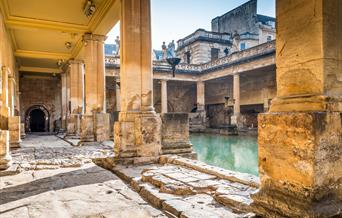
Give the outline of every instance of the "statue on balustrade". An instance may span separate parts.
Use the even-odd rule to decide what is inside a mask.
[[[167,57],[167,47],[165,43],[166,42],[163,42],[162,47],[162,60],[165,61]]]

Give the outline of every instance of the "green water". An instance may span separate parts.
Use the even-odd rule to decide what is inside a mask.
[[[257,137],[245,136],[228,136],[205,134],[191,134],[190,139],[193,145],[194,150],[198,153],[198,160],[202,161],[211,165],[221,167],[229,170],[258,175],[258,152]]]

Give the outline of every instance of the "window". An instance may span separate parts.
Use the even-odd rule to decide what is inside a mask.
[[[246,48],[246,44],[244,43],[240,43],[240,50],[245,50]]]
[[[219,53],[220,49],[215,48],[211,48],[211,61],[217,60],[219,57]]]
[[[267,37],[267,41],[271,41],[272,40],[272,36],[270,35],[268,36]]]
[[[192,63],[191,62],[191,55],[190,51],[186,52],[184,54],[184,62],[188,64]]]

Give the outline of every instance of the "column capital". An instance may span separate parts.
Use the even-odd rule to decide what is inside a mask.
[[[83,60],[75,59],[77,60],[73,59],[69,59],[71,60],[67,60],[69,61],[67,62],[70,68],[70,65],[75,64],[84,64],[84,61]]]
[[[95,41],[104,42],[107,38],[107,36],[103,35],[92,34],[90,33],[85,33],[83,36],[83,40],[86,44],[89,41]]]

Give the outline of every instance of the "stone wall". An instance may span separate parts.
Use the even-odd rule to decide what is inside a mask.
[[[239,34],[245,32],[258,33],[258,29],[256,25],[257,11],[257,0],[252,0],[248,2],[223,15],[215,18],[212,21],[212,31],[214,32],[227,33],[231,33],[235,31],[236,30]]]
[[[175,81],[168,81],[167,84],[168,107],[168,112],[191,112],[191,111],[196,103],[196,83],[189,82]],[[154,80],[154,106],[156,110],[156,112],[160,113],[161,109],[161,86],[160,81],[156,80]]]
[[[59,76],[52,76],[48,75],[40,76],[29,76],[24,74],[20,79],[21,104],[21,109],[20,114],[21,118],[21,122],[24,123],[26,118],[26,113],[30,107],[38,105],[42,106],[48,111],[49,115],[49,130],[51,133],[54,129],[54,123],[61,118],[61,81]]]

